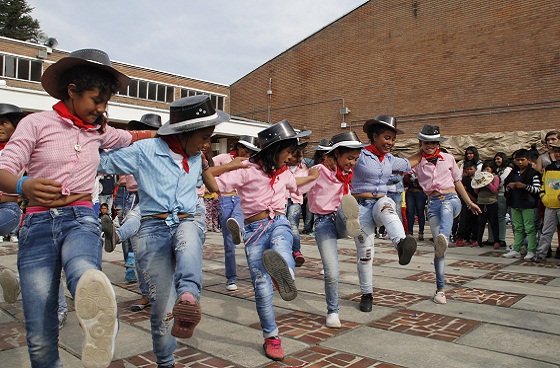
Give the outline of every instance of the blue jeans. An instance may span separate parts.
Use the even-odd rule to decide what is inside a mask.
[[[301,246],[299,229],[299,224],[301,213],[302,207],[301,209],[301,204],[293,203],[291,199],[288,199],[287,204],[286,216],[291,226],[293,237],[293,242],[292,251],[293,253],[301,251]]]
[[[324,284],[327,307],[327,313],[339,313],[338,294],[339,273],[338,252],[338,248],[337,239],[347,237],[346,227],[343,213],[339,207],[338,211],[329,214],[321,215],[315,215],[316,240],[322,261],[324,272]]]
[[[263,333],[264,338],[272,337],[278,335],[278,328],[275,321],[274,307],[272,303],[274,291],[272,282],[262,263],[262,256],[264,251],[268,249],[272,249],[280,254],[288,265],[293,275],[295,263],[292,253],[292,248],[293,238],[290,224],[285,215],[278,215],[272,220],[268,218],[250,223],[244,227],[245,252],[254,288],[256,307]]]
[[[0,236],[5,236],[11,234],[14,230],[18,228],[21,218],[21,211],[18,203],[14,202],[6,202],[4,203],[0,203]]]
[[[428,219],[433,238],[435,239],[439,234],[445,235],[448,240],[450,236],[454,218],[460,215],[461,209],[461,202],[456,193],[450,193],[440,196],[435,196],[429,197],[428,204]],[[436,284],[438,290],[443,290],[445,285],[445,278],[444,274],[445,262],[445,257],[441,258],[434,257],[434,265],[436,276]]]
[[[147,295],[151,303],[150,318],[153,352],[157,359],[157,364],[163,365],[174,364],[173,354],[176,348],[176,340],[171,334],[173,319],[168,318],[178,297],[185,292],[190,292],[199,300],[202,286],[202,249],[205,238],[204,228],[206,224],[197,217],[190,216],[181,220],[179,224],[173,224],[168,226],[164,220],[151,218],[142,220],[138,233],[131,239],[136,253],[137,272],[142,274],[145,283],[148,291]]]
[[[314,218],[314,214],[310,212],[308,203],[304,204],[305,210],[305,218],[303,228],[303,232],[305,233],[309,233],[313,231]]]
[[[220,224],[222,229],[225,259],[225,276],[227,280],[227,283],[235,283],[237,276],[235,252],[235,246],[232,240],[232,236],[226,226],[227,218],[233,218],[238,222],[240,226],[243,226],[244,218],[240,205],[240,198],[236,195],[219,197],[219,210]]]
[[[74,298],[78,281],[83,273],[90,269],[100,270],[102,250],[101,229],[97,216],[91,208],[78,206],[53,208],[45,212],[26,214],[19,238],[18,260],[17,260],[26,326],[28,348],[32,367],[61,367],[58,350],[58,322],[59,290],[61,270],[64,269],[68,288]]]
[[[387,197],[391,198],[395,203],[395,208],[398,216],[402,224],[402,192],[387,192]]]
[[[357,199],[359,206],[359,220],[361,228],[361,234],[354,239],[357,250],[357,265],[360,287],[362,294],[369,294],[373,292],[372,277],[373,275],[372,262],[374,254],[374,246],[375,230],[376,226],[384,225],[395,247],[400,241],[406,237],[402,223],[396,212],[394,201],[387,196],[377,199]]]
[[[405,192],[406,206],[406,213],[408,225],[408,233],[413,234],[415,216],[419,217],[418,218],[418,232],[423,234],[425,226],[425,211],[427,195],[422,191],[415,191],[410,189]]]

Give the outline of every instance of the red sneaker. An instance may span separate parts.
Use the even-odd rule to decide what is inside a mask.
[[[457,238],[456,243],[455,242],[456,247],[463,247],[465,244],[462,238]]]
[[[194,332],[194,329],[201,319],[201,308],[196,298],[189,292],[185,292],[180,296],[175,304],[172,312],[174,319],[174,323],[171,332],[172,335],[179,338],[191,338]]]
[[[300,267],[304,264],[305,260],[305,259],[301,252],[299,250],[298,252],[294,252],[293,255],[295,261],[295,265],[296,267]]]
[[[472,241],[470,245],[470,247],[475,248],[475,247],[479,247],[479,243],[476,241]]]
[[[284,359],[284,353],[282,348],[281,341],[278,337],[268,337],[270,338],[265,338],[263,346],[264,351],[266,356],[271,359],[276,361],[280,361]]]

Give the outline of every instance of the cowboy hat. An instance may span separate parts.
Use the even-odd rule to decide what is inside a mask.
[[[158,130],[162,125],[161,116],[157,114],[150,113],[142,115],[139,121],[137,120],[132,120],[128,122],[127,129],[130,130]]]
[[[237,143],[242,145],[246,148],[252,151],[257,152],[260,150],[256,145],[257,145],[258,141],[256,137],[254,137],[246,135],[241,135]]]
[[[287,120],[282,120],[263,130],[258,133],[258,136],[260,145],[260,149],[263,150],[268,147],[274,143],[284,140],[291,139],[297,139],[308,136],[311,134],[310,130],[303,131],[299,133],[296,133]]]
[[[331,148],[329,147],[330,141],[327,139],[322,139],[318,142],[320,143],[316,146],[312,146],[311,148],[316,151],[327,151]]]
[[[223,122],[229,121],[230,117],[228,114],[220,110],[215,110],[208,95],[197,95],[179,99],[171,103],[170,108],[170,120],[163,124],[158,131],[158,135],[169,135],[192,131],[216,125]]]
[[[430,142],[434,141],[443,142],[448,140],[448,138],[441,137],[440,134],[439,126],[436,126],[427,124],[422,127],[420,132],[416,134],[416,137],[421,141],[425,141]]]
[[[70,53],[46,69],[43,74],[41,79],[41,83],[45,91],[54,98],[62,100],[65,96],[62,95],[58,89],[58,82],[62,74],[74,66],[83,65],[87,65],[107,71],[117,79],[121,83],[121,88],[130,85],[131,79],[114,68],[109,58],[108,54],[101,50],[93,49],[80,49]]]
[[[330,143],[328,151],[329,153],[339,147],[344,147],[351,148],[360,149],[366,146],[366,144],[362,144],[359,139],[355,132],[351,131],[350,132],[346,132],[338,134],[332,137]]]
[[[494,178],[493,174],[485,171],[477,171],[471,181],[471,185],[473,189],[478,189],[486,186],[491,183]]]
[[[12,115],[16,117],[21,117],[25,116],[25,113],[17,106],[10,104],[4,103],[0,103],[0,116],[8,115]]]
[[[395,117],[388,115],[378,115],[374,118],[366,121],[363,126],[363,131],[367,134],[371,126],[376,125],[382,125],[389,128],[394,131],[398,134],[402,134],[405,132],[396,128],[397,124],[397,121]]]

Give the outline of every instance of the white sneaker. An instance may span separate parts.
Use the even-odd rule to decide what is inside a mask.
[[[10,242],[12,242],[17,243],[18,241],[18,237],[14,235],[10,237]]]
[[[501,257],[508,258],[519,258],[521,254],[513,249],[507,253],[503,254],[503,256]]]
[[[330,328],[341,328],[341,323],[339,319],[339,314],[337,313],[331,313],[327,315],[326,320],[326,326]]]
[[[241,242],[242,238],[239,223],[233,218],[228,218],[226,222],[226,228],[228,229],[232,236],[232,241],[234,245],[239,245]]]
[[[325,273],[324,269],[321,269],[320,274],[320,275],[324,275]]]
[[[231,291],[236,291],[238,288],[236,284],[234,283],[229,283],[231,284],[226,284],[226,290]]]
[[[8,303],[15,303],[20,293],[20,287],[18,278],[16,274],[11,270],[6,268],[0,274],[0,285],[2,288],[4,301]]]
[[[0,243],[3,242],[4,242],[4,237],[2,236],[0,236]]]
[[[346,228],[348,235],[352,237],[356,237],[360,235],[361,231],[359,220],[359,206],[354,196],[350,195],[343,195],[341,202],[341,208],[346,220]]]
[[[435,257],[438,258],[443,258],[448,247],[448,242],[447,237],[443,234],[438,234],[435,239]]]
[[[534,256],[535,258],[535,253],[533,252],[528,252],[524,258],[524,260],[531,261]]]
[[[442,291],[436,291],[435,295],[434,296],[433,301],[438,304],[446,304],[446,297],[444,292]]]
[[[109,280],[105,274],[98,270],[91,269],[83,273],[78,282],[75,294],[75,306],[78,319],[84,335],[82,355],[82,362],[85,367],[107,367],[111,362],[113,357],[115,345],[115,340],[118,328],[117,315],[117,306],[114,291]]]

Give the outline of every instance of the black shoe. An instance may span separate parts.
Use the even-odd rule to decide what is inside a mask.
[[[558,248],[557,249],[555,255],[554,259],[555,258],[556,259],[560,259],[560,247]]]
[[[157,368],[173,368],[176,366],[173,364],[169,364],[171,365],[158,365]]]
[[[407,265],[416,251],[417,247],[417,243],[413,236],[408,235],[399,242],[397,246],[399,261],[399,265]]]
[[[530,261],[539,263],[543,262],[546,262],[546,258],[542,258],[541,256],[536,255],[530,259],[532,260]]]
[[[372,301],[373,299],[372,294],[362,294],[359,307],[360,311],[365,312],[371,312],[372,310]]]
[[[488,241],[490,240],[486,240],[482,242],[480,246],[487,245],[492,245],[495,243]]]
[[[500,246],[506,248],[507,248],[507,243],[504,241],[500,241]]]
[[[552,256],[552,247],[549,247],[547,253],[546,258],[551,258]]]

